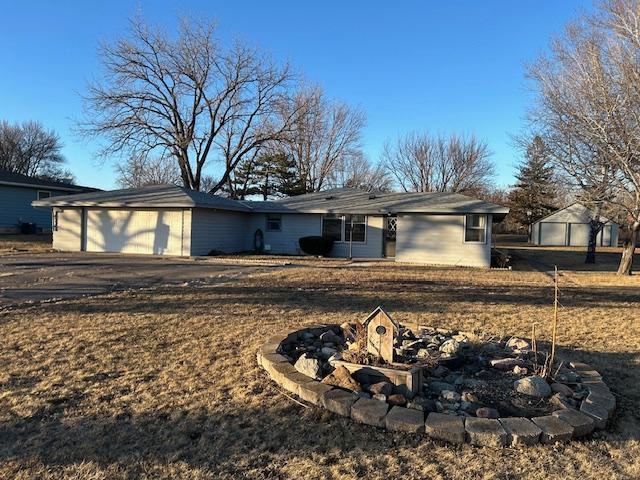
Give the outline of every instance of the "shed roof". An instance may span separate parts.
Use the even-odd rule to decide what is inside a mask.
[[[33,206],[89,206],[112,207],[193,207],[261,213],[341,213],[376,214],[419,213],[457,214],[470,213],[489,213],[499,216],[508,214],[508,208],[459,194],[449,193],[392,193],[370,192],[347,188],[335,189],[272,201],[241,201],[170,185],[160,185],[139,188],[56,197],[33,202]]]
[[[574,202],[549,214],[533,223],[535,225],[541,222],[557,221],[559,222],[568,221],[567,218],[562,219],[562,215],[572,216],[576,220],[580,220],[583,222],[588,223],[593,217],[593,210],[578,202]],[[618,223],[602,215],[599,217],[603,223]]]
[[[76,185],[70,183],[47,180],[12,172],[0,168],[0,185],[39,188],[80,193],[81,192],[97,191],[99,189]]]

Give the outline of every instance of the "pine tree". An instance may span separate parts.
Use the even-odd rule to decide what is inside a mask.
[[[540,136],[535,136],[527,148],[524,161],[519,166],[519,170],[516,176],[517,182],[509,194],[510,212],[509,216],[513,222],[527,228],[533,223],[554,211],[557,207],[556,201],[557,187],[554,171],[550,164],[546,146]]]

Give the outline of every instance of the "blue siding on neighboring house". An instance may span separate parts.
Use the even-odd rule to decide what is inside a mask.
[[[70,193],[65,191],[57,191],[50,188],[37,188],[0,185],[0,229],[17,228],[21,222],[31,223],[35,222],[39,228],[46,230],[51,230],[51,208],[31,206],[31,202],[37,199],[37,193],[39,190],[51,192],[52,196],[64,195]]]

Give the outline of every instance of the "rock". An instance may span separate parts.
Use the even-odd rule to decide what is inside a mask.
[[[359,398],[362,398],[371,399],[372,397],[369,393],[361,391],[356,393]]]
[[[523,339],[516,337],[512,337],[506,344],[506,348],[511,348],[509,349],[520,351],[526,351],[531,349],[531,346],[529,342]]]
[[[328,410],[343,416],[350,416],[352,406],[356,400],[362,401],[364,399],[358,399],[357,395],[352,392],[348,392],[338,389],[332,389],[324,394],[322,400],[324,407]]]
[[[510,417],[506,418],[502,418],[499,420],[507,434],[507,443],[512,446],[525,445],[533,445],[538,443],[542,432],[541,429],[528,419],[521,417]]]
[[[462,401],[470,403],[478,402],[478,398],[476,394],[472,392],[468,391],[464,391],[463,393],[462,391],[461,397]]]
[[[356,401],[351,408],[351,418],[358,422],[378,427],[385,427],[385,419],[388,408],[388,404],[372,399],[367,399],[361,398]]]
[[[431,372],[432,377],[437,377],[441,378],[444,377],[449,374],[449,369],[441,365],[436,366]]]
[[[552,392],[548,383],[541,376],[531,376],[514,381],[514,389],[518,392],[532,397],[543,398],[550,396]]]
[[[394,394],[389,396],[388,395],[387,401],[390,405],[397,406],[402,406],[406,405],[407,401],[403,394]]]
[[[562,395],[566,397],[574,396],[573,395],[574,393],[572,389],[566,385],[565,385],[561,383],[553,383],[550,385],[552,392],[561,394]]]
[[[581,437],[590,434],[594,428],[594,420],[584,413],[570,409],[554,411],[552,415],[569,424],[574,428],[574,437]]]
[[[332,331],[328,331],[323,333],[322,333],[319,338],[324,343],[329,343],[338,344],[342,343],[342,339]]]
[[[429,390],[430,390],[435,393],[439,394],[444,390],[451,390],[455,391],[455,386],[449,383],[438,381],[431,381],[428,385]]]
[[[358,351],[360,348],[361,347],[357,344],[359,343],[350,343],[348,346],[348,350],[353,352],[354,351]]]
[[[322,379],[322,366],[321,362],[317,359],[308,357],[306,353],[299,357],[294,366],[297,371],[311,378],[318,380]]]
[[[376,394],[372,395],[372,398],[379,401],[386,402],[387,400],[387,396],[383,394]]]
[[[549,400],[549,404],[553,406],[556,409],[563,409],[572,408],[572,405],[568,401],[566,397],[560,393],[554,393]]]
[[[333,372],[322,380],[322,383],[342,388],[356,392],[360,392],[362,390],[358,382],[354,379],[346,368],[342,366],[338,366]]]
[[[522,367],[517,365],[513,368],[513,373],[514,373],[518,375],[525,375],[528,373],[528,369],[526,367]]]
[[[369,391],[373,394],[379,394],[388,395],[392,394],[394,386],[393,384],[389,382],[384,381],[382,382],[375,383],[369,386]]]
[[[430,354],[429,350],[424,348],[420,348],[417,352],[416,354],[417,358],[422,359],[424,359],[429,358]]]
[[[330,357],[328,358],[328,362],[331,363],[337,361],[342,360],[342,354],[341,352],[337,352]]]
[[[460,349],[460,343],[455,340],[451,339],[446,341],[440,346],[439,350],[444,353],[451,354],[457,354]]]
[[[503,358],[499,359],[492,359],[489,363],[491,367],[506,371],[511,370],[515,367],[520,365],[520,367],[524,366],[524,361],[519,358]]]
[[[412,408],[417,410],[421,410],[427,412],[436,411],[436,406],[434,401],[426,398],[422,396],[417,396],[407,403],[407,408]]]
[[[470,443],[477,446],[501,447],[506,445],[508,440],[507,434],[502,425],[497,419],[477,418],[466,418],[465,425],[466,433]]]
[[[442,390],[440,396],[445,400],[446,400],[450,402],[455,402],[459,401],[461,397],[460,394],[455,391],[451,390]]]
[[[499,413],[496,409],[487,407],[482,407],[477,409],[475,413],[477,418],[481,418],[496,419],[500,417]]]
[[[303,340],[308,341],[315,339],[315,334],[311,332],[307,331],[306,331],[302,333],[302,336]]]
[[[542,417],[535,417],[531,419],[542,431],[540,439],[541,443],[546,444],[569,441],[572,437],[574,428],[570,424],[554,416],[546,416]]]

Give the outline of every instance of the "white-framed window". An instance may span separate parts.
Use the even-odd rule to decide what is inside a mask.
[[[337,214],[331,213],[322,215],[322,235],[333,239],[337,242],[366,243],[366,232],[367,216],[359,214]]]
[[[50,191],[38,190],[37,193],[37,200],[39,200],[46,199],[51,197],[51,193]]]
[[[266,231],[281,231],[282,225],[282,214],[267,214],[266,225]]]
[[[486,215],[478,214],[467,214],[465,217],[465,235],[464,239],[465,243],[486,243]]]

